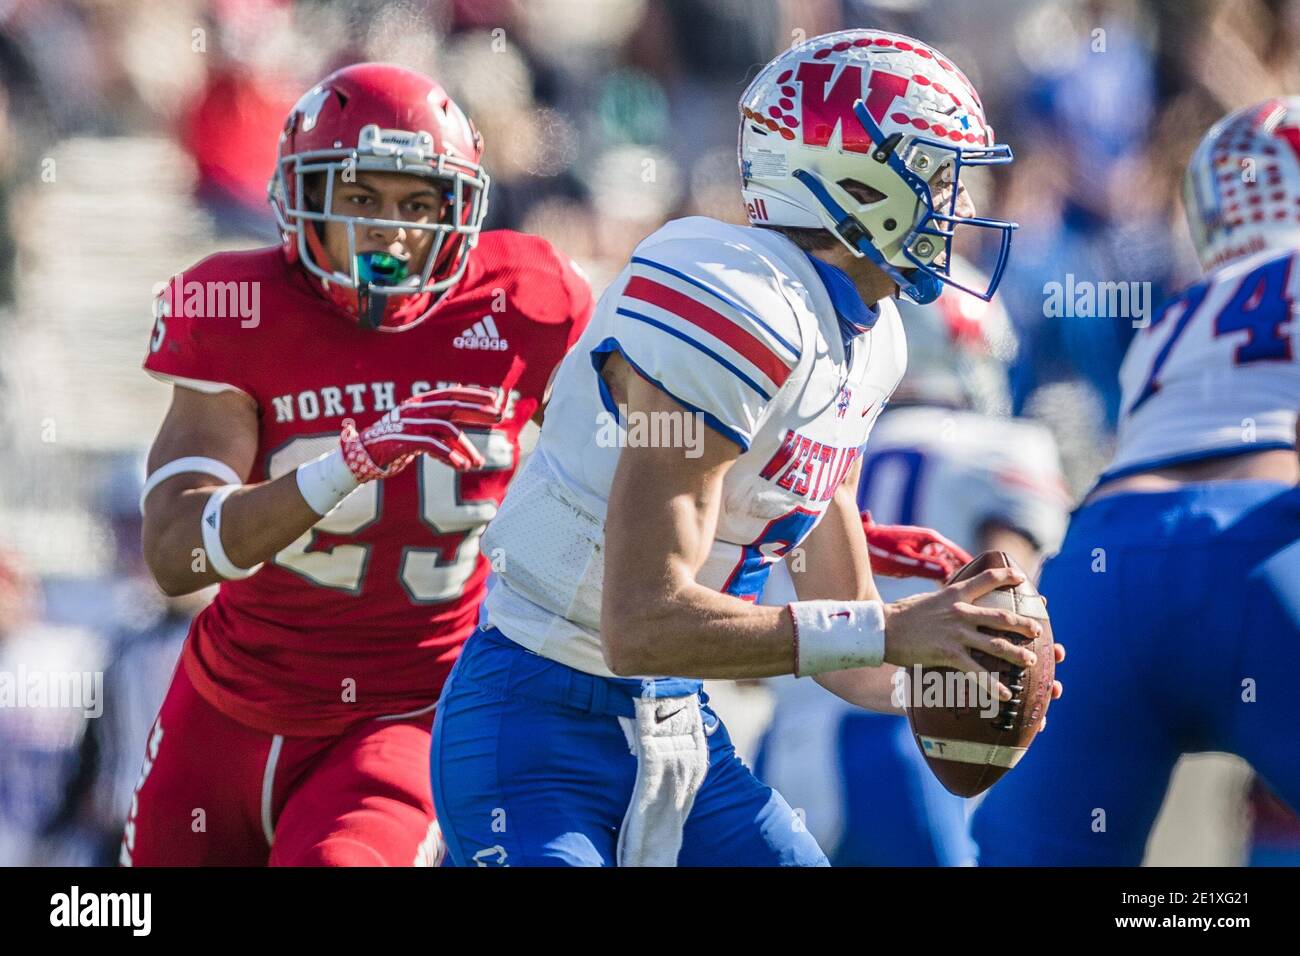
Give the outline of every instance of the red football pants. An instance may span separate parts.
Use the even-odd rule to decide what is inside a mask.
[[[122,845],[121,864],[141,866],[392,866],[439,865],[444,851],[431,797],[429,759],[432,712],[411,718],[369,720],[336,737],[284,737],[253,730],[222,714],[196,692],[182,665],[178,667],[149,738]]]

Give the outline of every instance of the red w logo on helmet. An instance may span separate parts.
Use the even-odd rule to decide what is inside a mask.
[[[799,64],[796,76],[801,85],[801,120],[805,145],[822,147],[828,144],[837,126],[841,127],[843,148],[852,152],[867,152],[874,144],[853,114],[854,103],[862,96],[862,68],[851,64],[843,67],[833,84],[827,85],[835,69],[832,63],[805,62]],[[864,104],[870,116],[879,124],[894,100],[906,93],[909,78],[874,69],[867,81],[868,92]]]

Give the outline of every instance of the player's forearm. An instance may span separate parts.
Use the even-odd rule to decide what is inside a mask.
[[[787,559],[796,593],[801,601],[826,599],[849,600],[879,600],[880,596],[872,575],[854,492],[858,476],[857,467],[838,490],[828,512],[804,544],[803,553]],[[894,682],[900,670],[892,664],[877,667],[830,671],[815,676],[815,680],[830,692],[857,706],[882,713],[902,713],[902,709],[894,703]]]
[[[231,494],[224,504],[221,537],[223,547],[233,563],[244,568],[269,560],[320,521],[322,516],[305,502],[298,485],[296,472],[291,472],[275,480],[255,485],[245,485]]]
[[[189,593],[224,579],[211,552],[211,540],[204,542],[202,521],[216,485],[209,484],[175,491],[168,497],[165,486],[154,493],[146,511],[144,546],[146,560],[159,587],[170,596]],[[265,562],[306,532],[321,516],[308,505],[299,491],[294,471],[276,480],[235,488],[221,504],[219,542],[227,560],[238,569],[248,569]]]
[[[982,524],[978,533],[978,547],[980,551],[1002,551],[1010,555],[1031,579],[1035,579],[1042,555],[1032,541],[1021,532],[996,519],[989,519]]]
[[[860,514],[857,509],[854,491],[859,466],[855,466],[852,472],[837,490],[823,518],[800,547],[785,558],[799,600],[833,599],[838,600],[879,600],[880,596],[874,581]]]
[[[903,677],[903,669],[887,664],[879,667],[861,668],[827,672],[813,677],[822,687],[849,703],[874,712],[890,714],[905,714],[897,682]]]
[[[704,679],[740,679],[768,677],[792,673],[795,666],[794,629],[788,609],[755,605],[688,581],[679,587],[670,586],[660,589],[669,593],[661,600],[611,601],[612,593],[607,588],[602,616],[602,639],[607,665],[619,676],[671,675]]]
[[[846,542],[863,533],[849,494],[826,517],[830,523],[814,560],[831,582],[831,589],[789,607],[761,606],[698,584],[694,576],[714,538],[715,516],[685,496],[669,502],[661,514],[649,513],[650,493],[636,506],[611,499],[611,517],[606,526],[606,575],[602,606],[602,639],[607,662],[615,673],[639,676],[660,674],[710,679],[748,679],[857,667],[882,660],[884,641],[883,609],[879,602],[857,599],[875,596],[863,543],[856,561]],[[623,507],[639,516],[635,528],[623,520]],[[846,560],[855,570],[846,573],[838,566]],[[660,550],[667,555],[656,562],[651,556]],[[834,514],[846,508],[852,520]],[[859,583],[858,572],[866,573],[865,586]]]

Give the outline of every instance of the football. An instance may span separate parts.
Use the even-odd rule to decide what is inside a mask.
[[[1027,580],[1016,587],[999,588],[974,601],[977,606],[1003,608],[1041,621],[1043,633],[1034,641],[1022,635],[982,628],[985,633],[1000,635],[1020,645],[1030,644],[1038,659],[1034,668],[1020,668],[977,650],[971,654],[982,667],[997,671],[1014,696],[1006,703],[977,692],[968,676],[949,668],[915,668],[906,706],[911,730],[932,772],[951,793],[968,798],[987,790],[1023,757],[1036,735],[1050,702],[1055,668],[1052,633],[1044,599]],[[988,569],[1017,566],[1005,552],[991,551],[982,553],[955,574],[949,583],[966,580]]]

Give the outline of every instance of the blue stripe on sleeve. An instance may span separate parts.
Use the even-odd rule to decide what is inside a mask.
[[[602,398],[608,407],[612,406],[612,399],[607,399],[608,390],[598,373],[611,352],[618,352],[641,377],[652,384],[690,412],[701,415],[708,426],[737,445],[743,453],[749,450],[750,442],[743,434],[720,420],[717,416],[682,399],[658,380],[649,374],[629,356],[617,339],[610,337],[603,340],[592,352],[591,358],[600,382]]]

